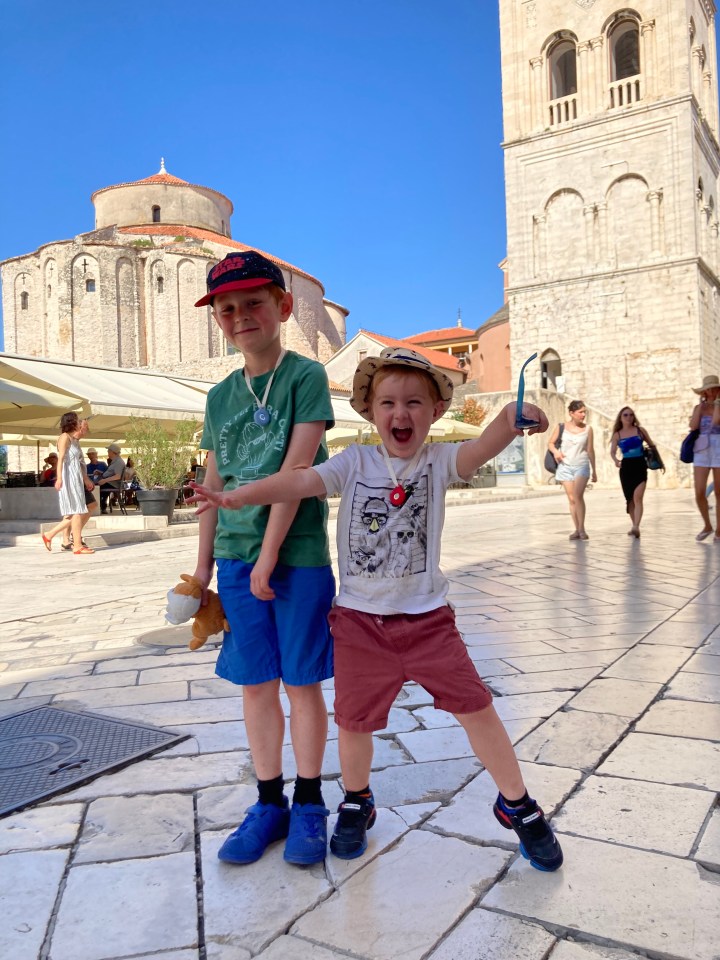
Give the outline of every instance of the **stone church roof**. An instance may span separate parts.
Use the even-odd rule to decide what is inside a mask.
[[[281,268],[308,279],[317,284],[324,291],[324,286],[316,277],[268,252],[261,250],[257,247],[248,245],[207,229],[180,224],[159,223],[161,224],[147,224],[119,227],[117,232],[121,234],[175,237],[179,236],[212,242],[233,249],[242,251],[255,250],[275,263]]]
[[[95,198],[99,195],[113,190],[135,186],[144,186],[156,184],[185,188],[198,189],[222,198],[230,206],[230,213],[234,212],[232,202],[223,194],[211,188],[191,183],[166,172],[163,157],[158,173],[135,181],[125,182],[100,188],[91,195],[91,202],[95,203]]]

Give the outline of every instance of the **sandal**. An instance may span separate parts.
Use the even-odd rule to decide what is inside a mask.
[[[576,531],[570,535],[569,536],[569,540],[577,540],[581,539],[581,534],[580,536],[579,532]]]
[[[580,540],[585,541],[589,540],[589,536],[585,533],[584,532],[579,534],[579,536]]]
[[[83,554],[94,554],[95,550],[91,548],[87,547],[83,547],[78,550],[74,550],[74,555]]]
[[[710,536],[714,532],[711,530],[704,530],[697,534],[695,539],[699,542],[703,541]]]
[[[64,551],[70,551],[74,548],[71,542],[66,543],[68,544],[62,543],[61,542],[60,548]]]
[[[41,534],[43,544],[44,544],[45,548],[48,552],[52,552],[52,539],[47,537],[43,534]]]

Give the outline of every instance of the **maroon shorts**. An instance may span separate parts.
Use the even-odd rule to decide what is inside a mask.
[[[382,729],[387,725],[389,711],[404,682],[418,682],[434,697],[434,707],[456,714],[475,713],[492,703],[492,694],[480,678],[455,624],[455,616],[448,605],[426,613],[379,616],[336,605],[328,617],[334,640],[335,672],[335,720],[342,729],[357,732],[370,732]]]

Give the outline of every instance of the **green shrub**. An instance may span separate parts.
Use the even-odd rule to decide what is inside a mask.
[[[197,435],[201,426],[196,420],[177,420],[171,431],[157,420],[133,417],[126,438],[125,445],[130,451],[135,463],[135,469],[140,482],[145,489],[179,487],[188,469],[190,461],[197,449]]]

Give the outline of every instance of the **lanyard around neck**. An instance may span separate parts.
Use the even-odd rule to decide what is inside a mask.
[[[284,357],[286,351],[282,349],[279,355],[266,386],[263,394],[262,401],[259,400],[252,387],[251,380],[246,367],[244,369],[244,377],[246,384],[256,403],[257,409],[254,415],[255,422],[263,426],[270,422],[270,417],[266,409],[266,404],[275,375]]]
[[[406,481],[413,475],[423,451],[423,446],[421,445],[408,467],[399,478],[397,477],[389,456],[383,444],[380,444],[379,447],[394,485],[393,489],[390,494],[390,501],[393,506],[399,507],[404,504],[408,496],[408,489],[399,481]]]

